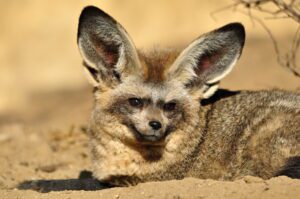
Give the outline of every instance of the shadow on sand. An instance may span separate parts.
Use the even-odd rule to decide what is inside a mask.
[[[93,191],[100,190],[110,188],[112,187],[107,184],[101,183],[101,182],[92,177],[92,172],[88,171],[81,171],[81,172],[78,179],[68,179],[46,180],[39,180],[25,181],[19,184],[17,187],[20,190],[33,190],[44,193],[52,191],[57,191],[78,190]]]

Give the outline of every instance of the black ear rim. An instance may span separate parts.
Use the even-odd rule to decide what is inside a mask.
[[[83,30],[83,23],[84,25],[88,18],[95,17],[100,17],[105,19],[109,19],[112,23],[117,24],[117,21],[115,19],[105,12],[97,7],[93,6],[86,6],[82,11],[79,18],[77,34],[77,43],[79,43],[79,39],[81,35],[81,30]]]
[[[245,41],[246,36],[245,29],[242,23],[238,22],[233,22],[221,27],[214,31],[217,32],[232,32],[236,37],[241,46],[241,50],[243,48]]]

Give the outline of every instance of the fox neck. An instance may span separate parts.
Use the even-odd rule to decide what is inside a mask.
[[[205,127],[205,120],[201,120],[198,118],[205,118],[206,110],[197,111],[191,113],[189,121],[184,123],[173,132],[166,137],[165,144],[161,146],[134,146],[126,144],[122,140],[113,138],[111,135],[110,131],[114,129],[121,129],[125,127],[120,124],[117,127],[115,123],[113,128],[107,127],[97,124],[97,129],[90,128],[92,153],[94,158],[94,176],[101,181],[110,183],[119,186],[127,186],[150,180],[173,179],[183,178],[185,173],[187,173],[189,168],[186,168],[182,165],[192,165],[190,164],[181,164],[184,162],[189,161],[193,161],[193,156],[201,138]],[[99,132],[96,134],[93,132]]]

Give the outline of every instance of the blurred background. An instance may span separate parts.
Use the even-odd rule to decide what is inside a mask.
[[[231,0],[212,0],[208,1],[200,0],[154,0],[150,1],[130,0],[63,0],[0,0],[0,124],[15,123],[21,123],[32,126],[59,128],[65,126],[86,122],[92,105],[92,88],[88,84],[83,74],[81,65],[82,61],[77,48],[76,38],[78,18],[83,7],[87,5],[96,5],[108,13],[121,23],[130,34],[138,48],[145,49],[156,47],[174,47],[186,45],[201,34],[209,31],[230,22],[239,21],[245,25],[247,33],[247,39],[243,55],[234,70],[222,83],[222,87],[230,89],[264,89],[279,88],[291,90],[300,89],[300,79],[295,77],[286,69],[278,64],[276,54],[268,34],[258,23],[253,21],[245,14],[247,10],[242,8],[236,9],[221,9],[235,2]],[[288,51],[297,26],[291,19],[266,19],[266,15],[255,12],[252,14],[261,18],[273,33],[282,51]]]

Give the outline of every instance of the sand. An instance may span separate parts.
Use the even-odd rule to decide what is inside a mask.
[[[257,177],[247,176],[241,179],[232,182],[228,181],[217,181],[208,179],[204,180],[202,179],[188,178],[181,180],[175,180],[163,182],[151,182],[139,184],[136,186],[124,188],[108,188],[107,186],[99,184],[90,177],[90,161],[87,138],[82,129],[74,128],[64,131],[35,132],[17,125],[11,125],[6,128],[1,128],[0,141],[1,146],[0,157],[1,166],[0,183],[0,198],[10,199],[21,198],[43,198],[47,199],[74,198],[117,198],[115,199],[124,198],[132,199],[139,198],[170,198],[174,199],[187,198],[210,198],[214,199],[219,198],[270,198],[274,199],[281,198],[297,198],[300,193],[300,181],[283,176],[265,180]]]

